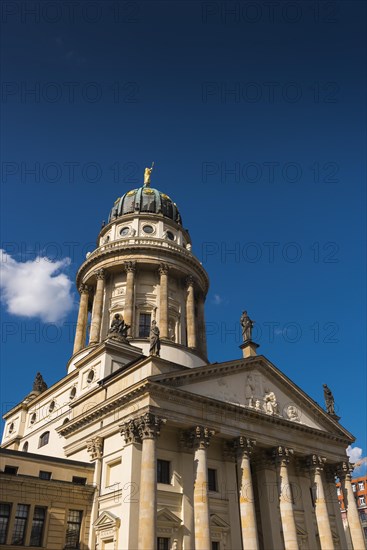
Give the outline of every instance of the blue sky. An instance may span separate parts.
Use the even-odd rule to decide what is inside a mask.
[[[365,53],[363,37],[365,6],[362,2],[208,2],[86,2],[71,7],[67,4],[34,2],[35,12],[29,13],[25,2],[6,3],[3,10],[2,75],[1,175],[3,268],[1,402],[4,411],[27,394],[38,369],[50,385],[63,376],[72,348],[72,325],[76,321],[78,297],[73,280],[86,252],[93,249],[102,222],[118,196],[142,183],[144,167],[155,161],[152,184],[174,198],[193,239],[193,249],[209,273],[211,284],[206,307],[210,360],[219,361],[240,357],[238,320],[245,307],[256,321],[255,335],[263,353],[314,399],[323,405],[323,382],[332,389],[341,423],[357,437],[356,445],[366,454],[365,281],[364,237],[365,231]]]

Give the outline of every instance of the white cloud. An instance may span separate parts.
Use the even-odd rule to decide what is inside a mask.
[[[220,295],[216,294],[214,294],[213,301],[214,304],[217,305],[221,305],[223,303],[223,299]]]
[[[18,262],[4,251],[0,249],[1,255],[0,267],[1,271],[0,284],[2,291],[2,300],[11,314],[24,317],[37,317],[46,322],[53,322],[57,323],[63,320],[73,307],[73,297],[71,293],[72,282],[66,274],[62,272],[70,265],[70,258],[65,258],[55,262],[45,258],[39,257],[33,260],[25,262]]]
[[[359,461],[362,457],[362,448],[356,447],[353,448],[353,447],[349,445],[346,451],[350,459],[350,462],[355,463]]]

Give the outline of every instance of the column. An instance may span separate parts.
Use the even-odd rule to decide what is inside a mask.
[[[140,489],[139,520],[138,519],[139,537],[138,550],[155,550],[156,546],[157,530],[156,526],[157,522],[157,504],[156,453],[156,440],[160,433],[160,427],[166,420],[158,417],[150,413],[147,413],[134,421],[137,427],[140,438],[142,442],[141,468]]]
[[[96,542],[96,537],[93,525],[98,518],[99,504],[99,499],[101,480],[103,448],[103,440],[100,436],[87,440],[87,451],[90,455],[90,460],[95,462],[95,467],[93,479],[93,484],[95,487],[95,491],[92,504],[90,524],[88,547],[92,549],[95,548]]]
[[[206,329],[205,322],[205,314],[204,310],[205,298],[204,293],[200,293],[198,297],[198,331],[199,347],[201,352],[206,356],[207,354]]]
[[[352,468],[349,462],[342,462],[338,468],[338,476],[341,482],[342,488],[344,492],[344,500],[347,511],[347,515],[352,543],[354,550],[362,550],[366,548],[361,524],[351,482],[351,478]]]
[[[74,344],[73,355],[79,351],[85,347],[88,317],[88,311],[89,287],[83,283],[79,288],[80,296],[81,294],[77,323]]]
[[[347,540],[347,538],[343,523],[337,492],[336,483],[336,465],[330,465],[325,468],[325,475],[327,490],[327,494],[329,497],[328,502],[331,509],[332,513],[335,517],[335,522],[337,530],[340,540],[339,546],[346,550],[353,550],[353,548],[350,540]]]
[[[196,348],[197,343],[196,338],[196,322],[195,313],[194,290],[194,281],[192,276],[188,276],[186,280],[187,287],[186,310],[187,333],[187,337],[188,347]]]
[[[308,464],[310,468],[312,482],[316,493],[314,505],[315,505],[315,512],[318,529],[321,550],[334,550],[334,546],[326,502],[322,477],[322,473],[326,459],[317,455],[313,455],[308,458]]]
[[[309,470],[308,466],[304,458],[299,457],[295,462],[296,468],[296,473],[299,486],[299,497],[301,498],[304,515],[305,529],[307,533],[307,544],[308,548],[317,548],[318,546],[316,536],[315,516],[312,498],[311,497],[311,486]]]
[[[129,334],[133,334],[132,326],[133,324],[133,318],[134,296],[135,273],[136,271],[136,261],[127,261],[124,265],[127,276],[126,277],[126,289],[124,311],[124,320],[126,324],[130,325]]]
[[[95,294],[93,304],[91,324],[90,337],[89,343],[92,344],[100,342],[100,335],[103,303],[104,291],[105,277],[105,273],[104,269],[100,269],[95,272],[97,281]]]
[[[280,511],[285,550],[298,550],[297,530],[294,515],[291,489],[289,480],[288,467],[290,459],[293,454],[293,449],[291,449],[279,446],[273,450],[273,455],[277,468],[279,483],[279,497]]]
[[[259,505],[261,517],[263,544],[264,549],[280,549],[284,547],[284,544],[281,532],[282,528],[280,515],[278,511],[279,503],[279,498],[277,476],[273,458],[264,451],[256,459],[256,469],[255,473],[256,477],[257,490],[259,495]]]
[[[254,446],[257,442],[242,436],[234,441],[234,446],[236,450],[237,457],[238,481],[238,485],[240,509],[240,516],[242,536],[242,545],[245,550],[258,550],[259,546],[257,532],[257,527],[255,505],[250,462],[250,457]]]
[[[160,299],[159,314],[159,318],[160,338],[168,338],[168,318],[169,314],[168,303],[168,273],[169,267],[165,264],[160,264],[159,270],[160,278]]]

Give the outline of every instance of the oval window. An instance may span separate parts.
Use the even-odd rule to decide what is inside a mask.
[[[14,423],[12,422],[9,427],[9,433],[11,434],[14,430]]]
[[[167,238],[172,241],[176,240],[175,239],[175,236],[174,235],[171,231],[167,231],[166,234]]]
[[[27,452],[29,447],[29,443],[27,442],[25,442],[22,449],[23,452]]]
[[[120,230],[120,235],[123,236],[127,236],[129,233],[130,229],[129,227],[125,227]]]
[[[34,424],[36,421],[36,413],[33,413],[30,420],[30,424]]]
[[[48,409],[50,413],[55,409],[55,401],[52,401],[49,406],[49,409]]]
[[[152,234],[154,231],[153,227],[150,225],[144,225],[143,227],[143,231],[148,234]]]
[[[93,381],[94,377],[94,371],[92,370],[90,371],[89,372],[87,378],[87,382],[90,383]]]
[[[73,387],[70,392],[69,397],[71,400],[75,398],[76,393],[76,389],[77,388]]]

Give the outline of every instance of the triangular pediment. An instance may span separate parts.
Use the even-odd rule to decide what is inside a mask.
[[[193,368],[182,372],[157,376],[152,379],[165,385],[170,385],[183,391],[200,396],[244,408],[262,416],[270,416],[287,421],[292,425],[297,424],[352,439],[354,437],[329,415],[311,398],[270,362],[264,356],[256,356],[251,358]]]
[[[94,523],[94,527],[97,531],[99,530],[103,530],[118,527],[120,523],[120,519],[109,511],[103,511]]]
[[[210,517],[210,521],[211,527],[218,528],[220,528],[224,530],[229,530],[231,526],[216,514],[212,514]]]
[[[166,523],[171,525],[172,526],[180,526],[182,522],[181,519],[174,514],[167,508],[162,508],[164,509],[159,510],[157,514],[157,521],[160,523]]]

